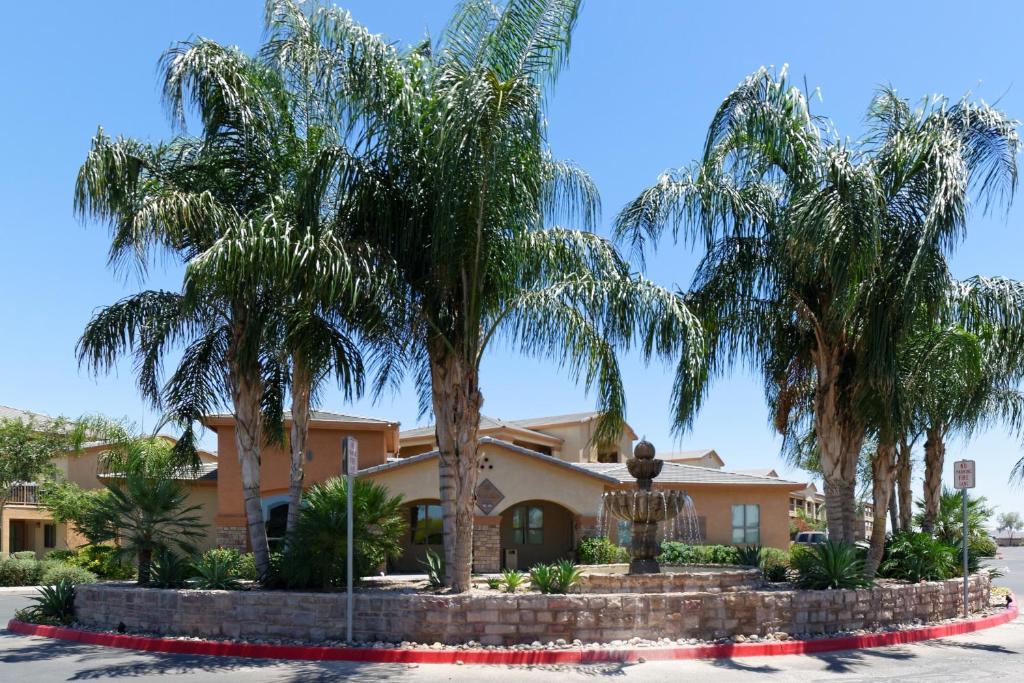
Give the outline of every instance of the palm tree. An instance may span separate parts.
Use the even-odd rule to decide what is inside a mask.
[[[936,538],[953,545],[961,540],[963,532],[962,509],[962,496],[959,492],[944,486],[940,494],[939,511],[934,522],[932,531]],[[987,537],[986,525],[994,513],[994,509],[988,506],[986,498],[982,496],[976,497],[968,496],[968,538]],[[922,526],[927,511],[924,500],[917,500],[919,511],[915,518],[915,524]]]
[[[295,263],[316,261],[317,298],[337,291],[332,262],[351,258],[347,245],[360,245],[388,284],[386,304],[394,342],[383,350],[382,382],[411,370],[419,387],[421,410],[436,415],[447,581],[457,592],[470,588],[473,512],[478,469],[477,434],[481,407],[480,362],[492,342],[499,339],[531,355],[558,358],[573,376],[598,389],[602,416],[596,440],[613,441],[623,424],[624,397],[613,344],[628,342],[637,326],[645,325],[644,348],[650,355],[672,347],[681,339],[690,341],[689,368],[703,359],[697,322],[680,299],[633,275],[609,242],[589,232],[545,225],[561,218],[590,228],[596,223],[600,200],[588,176],[574,165],[552,159],[547,150],[543,107],[545,92],[565,63],[578,9],[577,0],[513,1],[500,8],[485,1],[461,5],[438,43],[426,42],[400,53],[335,9],[318,8],[307,14],[287,0],[271,4],[274,55],[283,64],[317,64],[318,88],[329,82],[339,97],[336,110],[354,112],[373,143],[351,163],[336,216],[333,244],[305,245],[282,231],[260,245],[239,239],[231,251],[257,266],[290,277]]]
[[[145,585],[149,584],[151,564],[155,553],[173,547],[187,554],[195,552],[195,542],[202,537],[205,525],[201,520],[199,505],[187,506],[187,493],[179,483],[170,478],[155,478],[135,473],[126,476],[123,480],[106,484],[109,495],[98,500],[103,513],[110,523],[111,537],[104,540],[118,540],[118,553],[135,554],[138,565],[138,584]]]
[[[152,145],[125,138],[111,139],[100,130],[78,175],[74,202],[79,215],[107,222],[113,231],[109,262],[117,268],[133,262],[143,275],[149,261],[161,252],[185,263],[203,253],[231,230],[274,221],[273,202],[281,169],[273,167],[280,129],[287,112],[282,110],[280,81],[273,70],[235,50],[202,39],[171,48],[162,59],[164,94],[175,121],[183,130],[185,103],[195,104],[202,127],[202,136],[179,135],[167,143]],[[185,284],[181,291],[142,291],[99,311],[88,324],[78,344],[78,360],[94,371],[109,371],[120,356],[130,352],[135,355],[141,392],[154,406],[166,408],[185,427],[178,448],[183,457],[194,452],[194,422],[226,402],[234,412],[236,446],[241,466],[250,542],[261,573],[269,566],[269,553],[260,502],[259,457],[264,425],[263,412],[280,414],[281,365],[273,350],[277,332],[278,292],[264,286],[264,278],[241,278]],[[180,363],[165,384],[161,373],[166,354],[174,347],[184,347]]]
[[[964,232],[969,195],[980,197],[983,208],[1002,199],[1015,187],[1018,141],[1013,122],[985,104],[934,100],[913,112],[892,90],[881,89],[868,110],[869,134],[857,145],[840,139],[824,120],[811,114],[805,94],[789,84],[785,75],[762,69],[743,81],[723,102],[711,122],[702,159],[692,168],[667,173],[620,212],[616,231],[640,249],[671,225],[675,235],[703,243],[706,252],[694,278],[692,298],[713,337],[708,379],[742,358],[761,367],[777,427],[786,432],[794,423],[789,413],[808,401],[825,482],[830,536],[837,541],[853,542],[855,469],[870,422],[863,403],[874,393],[891,391],[898,342],[918,308],[940,309],[949,283],[942,255]],[[896,263],[885,262],[883,245],[895,233],[902,256]],[[687,417],[694,405],[678,405],[677,414]]]

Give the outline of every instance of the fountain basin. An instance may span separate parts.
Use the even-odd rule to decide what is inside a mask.
[[[606,492],[603,496],[603,506],[612,516],[625,521],[644,523],[659,523],[671,518],[678,518],[686,507],[688,496],[683,490],[618,490]]]
[[[759,589],[765,584],[759,569],[750,567],[709,565],[664,565],[659,573],[630,573],[630,564],[582,565],[583,575],[575,593],[637,593],[641,594],[694,592],[713,593],[724,593]]]

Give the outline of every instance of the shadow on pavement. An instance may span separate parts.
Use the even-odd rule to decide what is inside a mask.
[[[872,649],[850,650],[837,652],[805,655],[807,657],[819,660],[825,664],[825,670],[835,673],[847,673],[854,672],[857,668],[870,664],[873,659],[895,660],[900,661],[914,659],[917,655],[903,648],[889,648],[885,649]]]

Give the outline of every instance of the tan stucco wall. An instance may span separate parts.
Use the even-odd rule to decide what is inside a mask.
[[[359,465],[361,469],[384,463],[386,458],[384,431],[328,429],[311,427],[308,439],[308,450],[314,454],[304,465],[306,486],[338,476],[342,473],[341,457],[341,440],[348,435],[357,438],[359,452]],[[218,483],[217,490],[219,523],[231,526],[245,526],[245,517],[241,478],[233,426],[218,426]],[[264,447],[261,452],[261,489],[263,497],[287,492],[289,484],[290,455],[284,447]]]
[[[592,515],[596,512],[604,484],[601,480],[564,469],[527,456],[517,455],[495,445],[484,445],[481,451],[481,460],[484,467],[479,474],[479,482],[489,479],[504,495],[504,499],[488,514],[497,515],[509,507],[526,500],[549,500],[559,504],[576,514]],[[407,501],[438,498],[439,492],[438,462],[435,457],[420,462],[370,475],[371,479],[386,486],[392,493],[401,493]]]
[[[760,542],[762,546],[788,549],[790,544],[788,503],[789,493],[785,486],[738,486],[703,484],[678,487],[687,491],[694,504],[696,515],[705,519],[706,536],[704,542],[708,544],[732,545],[732,504],[756,504],[760,506]]]
[[[598,462],[598,449],[591,443],[596,425],[596,419],[585,422],[539,428],[538,431],[562,438],[563,442],[561,449],[553,454],[561,459],[571,462]],[[632,438],[624,432],[616,447],[600,450],[617,450],[620,462],[624,462],[632,453]]]

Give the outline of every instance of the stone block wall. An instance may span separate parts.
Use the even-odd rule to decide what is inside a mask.
[[[239,550],[241,552],[246,552],[248,548],[246,530],[244,527],[223,526],[216,526],[216,533],[215,542],[218,547],[231,548]]]
[[[533,594],[469,594],[442,596],[369,590],[356,593],[354,619],[355,639],[362,641],[404,641],[458,643],[470,641],[499,645],[578,638],[586,642],[605,642],[633,638],[713,638],[783,631],[795,636],[955,617],[962,613],[961,581],[948,581],[854,590],[814,591],[747,591],[724,593],[612,594],[547,595]],[[206,591],[149,589],[113,584],[79,585],[76,600],[77,621],[89,626],[113,629],[122,621],[129,629],[175,635],[241,638],[291,638],[309,641],[334,640],[344,638],[345,596],[339,593],[303,593],[276,591]],[[972,577],[969,598],[972,612],[988,606],[990,582],[988,574]]]
[[[651,574],[627,574],[628,564],[615,565],[604,565],[605,571],[585,572],[582,578],[577,593],[672,593],[727,592],[760,588],[763,584],[762,575],[760,569],[727,569],[717,568],[710,571],[688,570],[681,567],[662,566],[662,572]]]

